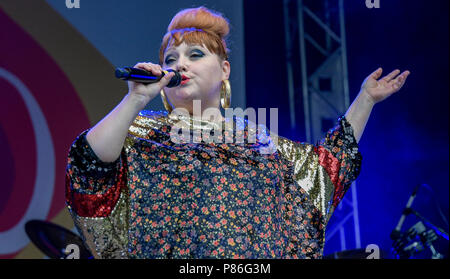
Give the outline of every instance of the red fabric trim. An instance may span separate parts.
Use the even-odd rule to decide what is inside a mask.
[[[117,203],[119,199],[121,191],[126,185],[126,167],[123,165],[119,172],[118,179],[117,183],[109,188],[105,193],[101,194],[84,194],[75,192],[71,187],[70,178],[68,174],[66,174],[66,200],[67,204],[71,207],[78,216],[83,217],[105,217],[109,216]]]
[[[342,182],[339,178],[340,164],[339,160],[335,157],[334,157],[332,153],[325,148],[321,146],[313,148],[315,152],[319,157],[319,163],[325,170],[329,176],[334,186],[335,190],[333,197],[333,206],[336,207],[344,196],[344,186]]]

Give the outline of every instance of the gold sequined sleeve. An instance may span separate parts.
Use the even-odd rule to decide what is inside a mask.
[[[127,243],[127,221],[125,217],[127,210],[127,180],[126,155],[124,149],[116,161],[111,163],[103,162],[96,156],[86,139],[87,130],[80,134],[70,147],[66,172],[66,203],[75,225],[87,247],[95,258],[122,258],[127,257],[126,247]]]
[[[66,172],[66,200],[67,206],[76,226],[86,245],[95,258],[128,258],[129,207],[130,207],[128,183],[128,177],[130,173],[129,164],[139,148],[140,144],[148,138],[148,133],[154,128],[158,128],[161,122],[156,119],[164,118],[164,114],[155,112],[148,112],[144,111],[139,114],[129,128],[128,135],[125,140],[124,146],[119,157],[115,162],[107,163],[100,160],[93,151],[86,139],[87,130],[76,139],[69,150],[68,162]]]
[[[325,138],[316,144],[312,144],[293,141],[282,137],[278,137],[278,150],[282,155],[286,159],[293,163],[294,178],[298,185],[304,189],[312,200],[314,204],[321,212],[327,222],[335,209],[352,183],[359,175],[362,157],[358,149],[358,146],[350,124],[343,115],[338,121],[338,124],[326,134]]]

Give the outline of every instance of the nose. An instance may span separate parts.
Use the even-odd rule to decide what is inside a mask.
[[[187,70],[186,59],[182,57],[181,56],[178,60],[176,67],[176,70],[179,72],[184,71],[186,72]]]

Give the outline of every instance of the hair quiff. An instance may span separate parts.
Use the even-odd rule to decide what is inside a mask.
[[[164,54],[167,48],[174,45],[177,46],[184,42],[187,44],[194,44],[203,45],[210,51],[218,55],[223,60],[228,60],[228,54],[229,50],[226,43],[226,38],[229,33],[229,21],[219,13],[201,6],[197,8],[184,9],[176,14],[169,25],[166,33],[163,38],[159,54],[159,62],[162,66],[164,58]]]

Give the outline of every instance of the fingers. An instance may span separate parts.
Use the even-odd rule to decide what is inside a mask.
[[[404,84],[406,80],[410,73],[409,71],[404,71],[403,73],[398,76],[398,77],[391,81],[393,88],[397,90],[401,88]]]
[[[400,72],[401,71],[397,69],[393,71],[386,76],[384,77],[383,78],[384,81],[389,82],[397,76]]]
[[[148,71],[157,76],[159,76],[163,74],[163,70],[161,66],[159,64],[155,64],[148,62],[140,62],[142,63],[137,63],[134,67]],[[164,75],[164,76],[160,81],[159,83],[161,88],[165,87],[169,83],[171,79],[175,74],[176,73],[170,72],[168,74]]]
[[[138,63],[133,67],[145,70],[150,72],[155,75],[161,75],[162,73],[162,69],[160,65],[151,63],[147,63],[143,62],[144,63]]]
[[[170,72],[164,76],[161,80],[160,83],[161,81],[161,86],[162,88],[168,85],[171,79],[175,74],[174,72]]]
[[[377,79],[381,76],[383,70],[382,69],[381,67],[379,68],[371,74],[370,73],[370,77],[374,77],[372,78]]]

